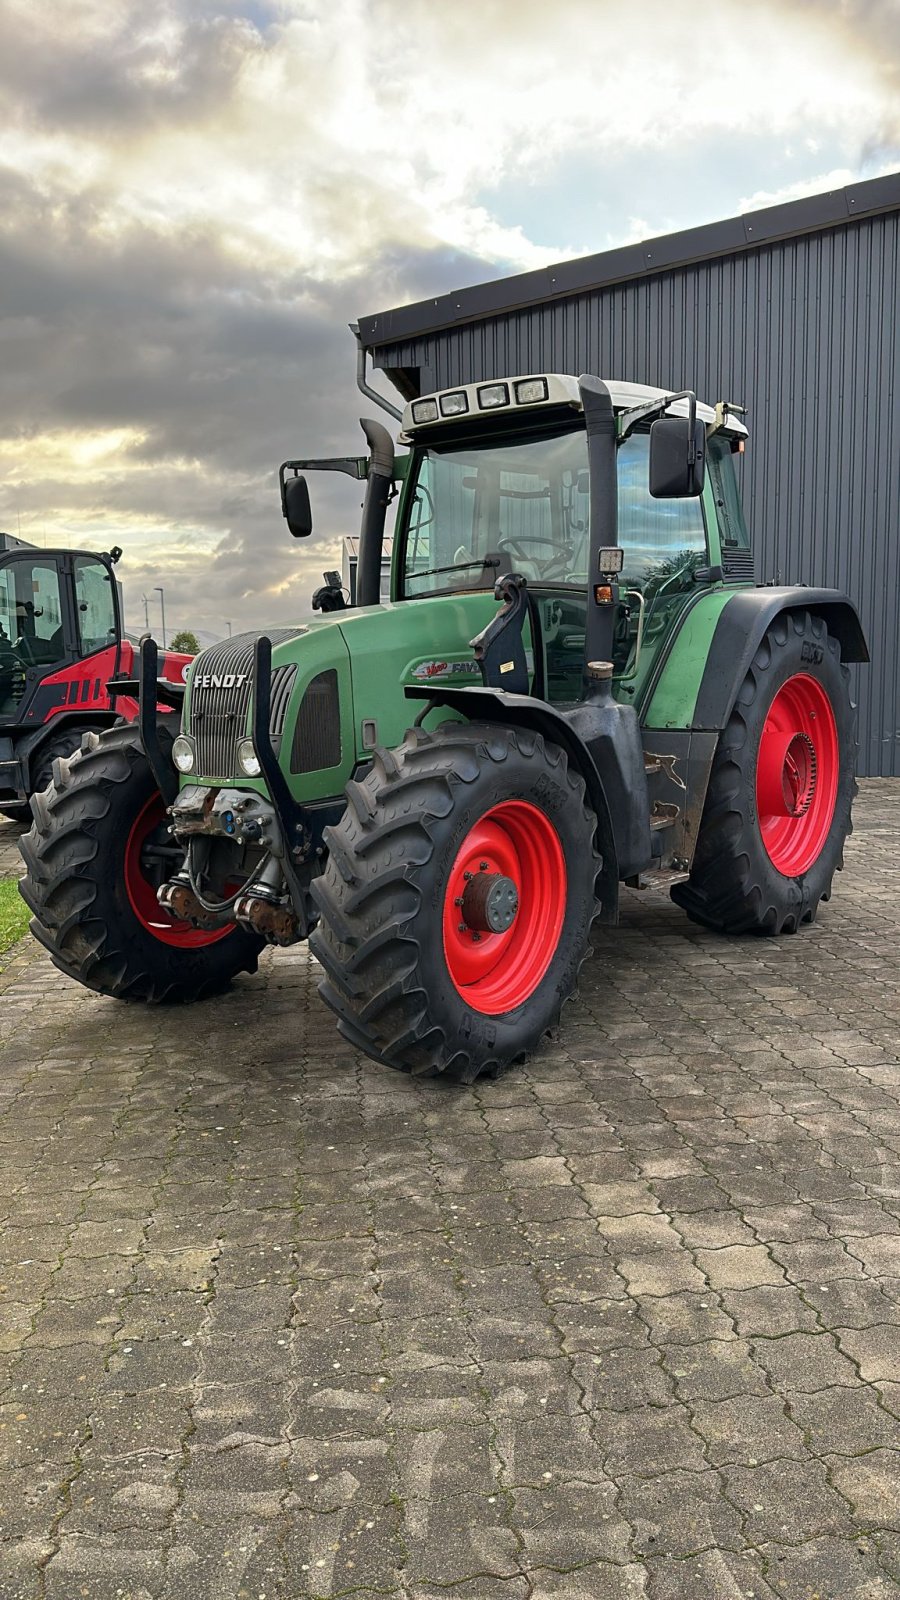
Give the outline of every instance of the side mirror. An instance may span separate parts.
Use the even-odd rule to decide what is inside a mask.
[[[313,521],[308,486],[304,476],[300,475],[284,479],[282,485],[282,507],[291,535],[296,538],[310,537],[313,530]]]
[[[697,418],[692,424],[690,417],[666,416],[653,422],[650,429],[649,488],[651,497],[663,499],[697,497],[702,493],[705,475],[706,430],[703,421]]]

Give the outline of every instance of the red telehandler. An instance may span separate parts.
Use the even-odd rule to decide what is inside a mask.
[[[0,814],[30,821],[30,797],[51,782],[53,761],[79,750],[84,732],[108,727],[123,716],[131,720],[137,716],[137,699],[115,691],[115,682],[135,679],[136,649],[123,635],[120,597],[113,569],[122,552],[97,553],[66,549],[39,549],[0,533]],[[159,676],[180,684],[190,657],[169,652],[160,655]]]

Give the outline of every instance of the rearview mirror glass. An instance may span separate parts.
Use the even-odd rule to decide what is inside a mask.
[[[653,421],[650,430],[649,486],[651,497],[663,499],[697,497],[702,493],[705,474],[706,429],[702,420],[696,419],[692,430],[689,417],[669,416]],[[693,442],[693,461],[690,455]]]
[[[291,534],[296,538],[304,538],[310,536],[313,530],[313,523],[308,486],[305,477],[300,475],[285,480],[283,488],[283,511]]]

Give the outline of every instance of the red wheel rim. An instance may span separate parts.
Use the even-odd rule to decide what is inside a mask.
[[[125,850],[124,869],[125,886],[132,909],[144,929],[164,944],[190,949],[213,945],[233,931],[234,923],[212,930],[197,929],[190,924],[173,918],[158,904],[155,885],[147,876],[142,856],[154,833],[161,829],[166,820],[165,806],[160,794],[153,794],[139,813],[130,831]]]
[[[763,842],[774,867],[786,877],[799,877],[811,868],[824,848],[834,816],[840,767],[839,744],[833,709],[824,687],[808,674],[796,674],[779,689],[768,712],[759,747],[756,780],[757,813]]]
[[[567,876],[561,841],[547,815],[526,801],[510,800],[493,807],[481,817],[465,838],[450,871],[444,898],[443,939],[445,960],[454,987],[472,1009],[483,1014],[498,1015],[515,1009],[532,995],[547,972],[559,942],[566,908]],[[476,880],[487,885],[514,885],[519,904],[510,926],[502,932],[490,931],[482,922],[470,927],[462,903]]]

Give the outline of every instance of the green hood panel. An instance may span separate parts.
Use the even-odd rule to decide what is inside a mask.
[[[419,682],[440,681],[459,686],[480,679],[468,641],[485,626],[498,607],[489,591],[334,612],[292,631],[280,630],[272,651],[272,671],[296,666],[287,709],[280,761],[295,799],[308,802],[339,796],[357,764],[367,759],[372,744],[394,745],[400,741],[420,709],[405,698],[404,688]],[[303,774],[290,773],[292,734],[312,680],[329,671],[335,672],[340,720],[340,762],[334,766]],[[183,784],[229,785],[265,793],[264,783],[232,774],[199,772],[182,779]],[[189,680],[185,709],[184,729],[191,731],[191,684]],[[248,708],[242,733],[249,733],[252,713]],[[203,669],[203,656],[198,657],[190,678]],[[443,710],[438,721],[451,715]]]

